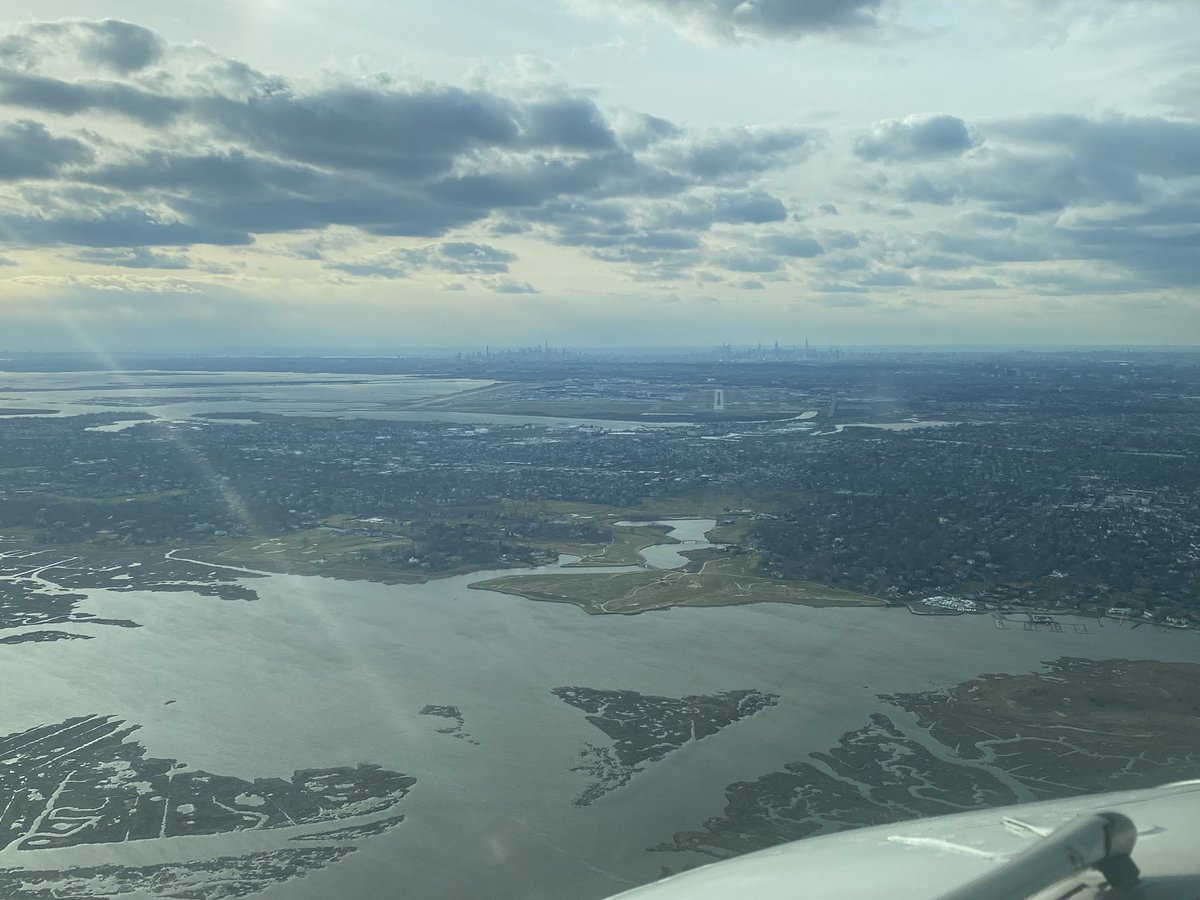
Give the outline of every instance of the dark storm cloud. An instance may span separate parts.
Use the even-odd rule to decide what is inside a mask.
[[[854,145],[854,153],[862,159],[869,161],[917,161],[958,156],[975,147],[980,141],[970,130],[962,119],[946,114],[910,115],[903,119],[889,119],[876,123],[867,134],[858,138]]]
[[[88,146],[72,138],[55,137],[42,124],[27,120],[0,125],[0,180],[38,179],[53,177],[63,166],[90,163],[95,155]]]
[[[763,40],[796,40],[820,33],[858,31],[876,24],[881,0],[603,0],[609,5],[619,8],[653,12],[664,16],[683,29],[697,31],[707,36],[726,41]]]

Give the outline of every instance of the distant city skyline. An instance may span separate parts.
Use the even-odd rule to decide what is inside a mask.
[[[703,347],[811,340],[813,346],[1164,346],[1200,344],[1200,5],[1188,0],[848,0],[835,4],[805,0],[545,0],[541,5],[464,0],[452,8],[376,0],[221,0],[199,7],[142,0],[11,0],[0,16],[0,351],[146,349],[366,347]]]

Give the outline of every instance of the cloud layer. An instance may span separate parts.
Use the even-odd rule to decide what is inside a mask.
[[[794,40],[833,33],[857,33],[877,25],[882,0],[593,0],[592,7],[601,9],[608,7],[625,14],[638,13],[662,17],[686,33],[714,40],[737,42],[760,40]]]
[[[472,226],[513,233],[535,231],[544,241],[583,249],[599,259],[678,272],[704,258],[699,235],[719,224],[755,225],[786,220],[785,205],[756,182],[805,161],[817,139],[815,131],[785,126],[691,130],[628,110],[602,110],[590,96],[561,87],[520,88],[510,93],[377,77],[354,80],[331,77],[307,84],[271,76],[199,48],[171,46],[154,33],[128,22],[37,22],[0,39],[0,102],[24,116],[0,130],[0,180],[16,185],[0,221],[13,246],[155,247],[203,244],[245,246],[266,235],[345,226],[373,236],[430,239]],[[344,274],[399,276],[413,268],[452,271],[447,255],[421,263],[406,251],[380,262],[345,260],[336,264]],[[127,254],[131,267],[154,256]]]
[[[553,294],[547,273],[569,272],[577,284],[600,272],[597,295],[617,287],[651,297],[764,298],[844,310],[906,311],[958,298],[1182,296],[1200,282],[1200,123],[1185,103],[1158,114],[1048,112],[988,118],[962,109],[928,112],[888,108],[888,115],[822,129],[789,121],[702,127],[611,104],[558,78],[478,78],[454,84],[384,74],[276,76],[196,44],[176,44],[137,24],[105,20],[27,23],[0,38],[0,250],[5,282],[24,290],[56,283],[103,291],[191,293],[219,283],[229,296],[274,267],[339,290],[490,292],[487,303],[536,303]],[[882,6],[873,0],[594,0],[726,42],[756,42],[862,32],[877,26]],[[710,51],[730,55],[763,52],[757,47]],[[49,275],[47,257],[66,270]]]

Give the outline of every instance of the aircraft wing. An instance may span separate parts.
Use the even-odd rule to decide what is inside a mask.
[[[710,900],[747,897],[756,900],[881,900],[987,900],[1124,898],[1151,900],[1196,900],[1200,895],[1200,780],[1143,790],[1087,796],[897,823],[802,840],[695,869],[619,895],[624,900]]]

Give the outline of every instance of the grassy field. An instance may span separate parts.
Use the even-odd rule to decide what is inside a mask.
[[[423,580],[420,573],[405,572],[381,559],[371,558],[382,550],[392,548],[407,557],[413,545],[407,540],[388,540],[335,534],[319,530],[312,530],[273,537],[258,537],[228,540],[218,545],[219,549],[211,557],[212,561],[246,568],[300,575],[322,575],[370,580],[405,581]]]
[[[729,524],[715,526],[706,533],[706,538],[714,544],[740,544],[745,540],[753,525],[753,521],[748,518],[739,518]]]
[[[617,525],[616,522],[685,518],[722,518],[728,510],[744,508],[749,502],[747,498],[718,491],[697,491],[685,496],[647,499],[643,506],[623,508],[577,502],[550,500],[502,500],[488,513],[518,520],[578,519],[607,530],[611,536],[607,544],[577,544],[523,539],[520,543],[582,558],[574,566],[637,565],[643,562],[639,551],[654,544],[672,544],[678,541],[665,535],[666,529],[654,526]],[[741,543],[753,524],[749,516],[736,516],[732,524],[716,527],[708,533],[709,539],[719,543]],[[774,500],[759,497],[753,504],[755,511],[772,511],[777,507]]]
[[[639,552],[647,547],[662,544],[678,544],[678,540],[667,535],[665,527],[645,526],[611,526],[612,541],[598,551],[585,555],[567,566],[617,566],[640,565],[645,561]]]
[[[433,525],[470,527],[474,540],[544,551],[544,558],[531,557],[537,565],[559,554],[580,557],[573,567],[634,566],[644,563],[640,551],[653,545],[678,543],[665,526],[616,524],[678,518],[729,518],[731,523],[711,530],[710,538],[723,543],[740,543],[753,523],[749,510],[769,511],[775,508],[772,498],[748,498],[713,489],[676,497],[647,499],[642,505],[626,507],[542,499],[510,499],[445,507],[416,523],[388,517],[362,517],[349,514],[335,514],[302,531],[246,535],[217,536],[207,540],[214,562],[276,572],[380,581],[411,582],[483,569],[529,564],[529,558],[470,563],[458,557],[428,560],[421,548],[421,530]],[[556,539],[546,524],[566,525],[573,522],[590,527],[578,530],[579,538]],[[127,498],[76,498],[54,495],[58,501],[116,505],[125,503]],[[132,498],[144,502],[180,502],[183,492],[171,491]],[[113,544],[117,537],[104,532],[95,542]],[[415,555],[426,565],[408,563]]]
[[[472,589],[491,590],[539,601],[573,603],[589,614],[632,614],[674,607],[724,606],[763,602],[793,603],[812,606],[883,606],[885,602],[876,598],[810,582],[778,580],[755,574],[756,559],[751,555],[710,559],[696,567],[696,571],[656,570],[608,575],[602,574],[558,574],[505,576],[471,584]]]

